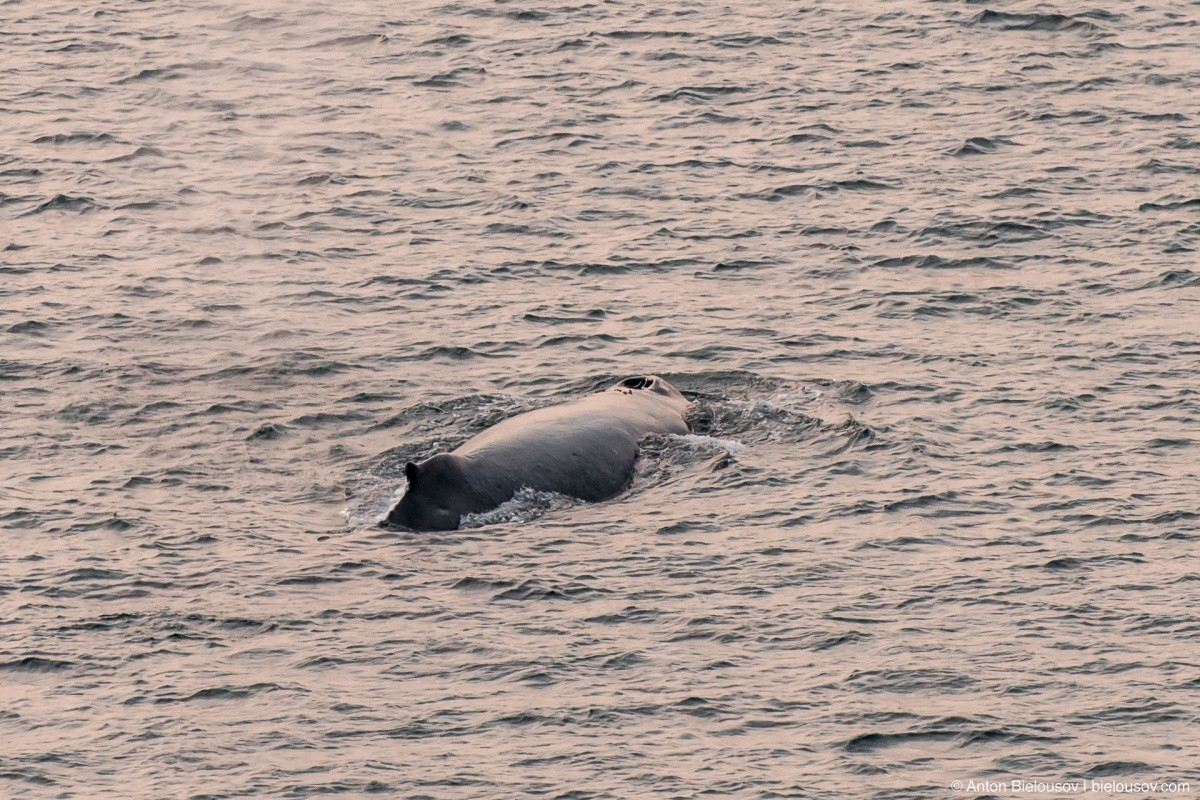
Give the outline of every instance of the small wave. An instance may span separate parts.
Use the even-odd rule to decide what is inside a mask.
[[[181,73],[178,69],[164,68],[148,68],[139,71],[135,74],[124,77],[116,82],[119,85],[124,85],[135,82],[155,80],[169,80],[181,77]]]
[[[261,693],[279,691],[284,688],[274,683],[261,682],[245,686],[221,686],[202,689],[187,695],[179,694],[170,694],[158,697],[153,700],[157,704],[182,703],[201,701],[216,701],[245,699]]]
[[[901,186],[883,181],[863,178],[822,182],[809,184],[805,183],[788,184],[759,191],[742,193],[737,196],[741,199],[754,199],[775,202],[785,198],[801,195],[819,197],[825,194],[845,192],[870,192],[896,190]]]
[[[280,26],[286,23],[279,17],[267,16],[257,17],[249,13],[245,13],[235,17],[225,24],[218,27],[233,31],[242,31]]]
[[[10,661],[0,662],[0,671],[30,672],[37,673],[58,672],[66,670],[76,666],[75,662],[32,656],[28,656]]]
[[[1144,203],[1139,206],[1139,211],[1167,210],[1196,209],[1200,211],[1200,198],[1185,199],[1187,200],[1172,201],[1150,202]]]
[[[48,324],[37,320],[27,320],[22,322],[13,324],[6,329],[9,333],[21,334],[33,336],[39,336],[45,333],[50,327]]]
[[[790,144],[829,141],[831,137],[819,134],[811,133],[797,133],[789,136],[782,140],[783,143]]]
[[[336,47],[349,47],[374,44],[385,44],[390,40],[386,34],[370,33],[347,35],[323,40],[307,46],[306,49],[320,49]]]
[[[755,48],[766,45],[778,45],[783,43],[780,39],[767,35],[729,34],[715,37],[709,41],[714,46],[724,48]]]
[[[577,581],[573,581],[563,584],[541,580],[536,578],[530,578],[517,585],[500,592],[493,597],[494,600],[524,600],[563,599],[600,593],[607,593],[608,590]]]
[[[1097,25],[1081,18],[1057,13],[1026,13],[1008,12],[986,9],[973,19],[974,24],[994,26],[1007,31],[1040,31],[1055,32],[1059,31],[1094,32],[1099,29]]]
[[[1200,141],[1186,135],[1179,135],[1168,141],[1165,146],[1175,149],[1189,150],[1192,149],[1200,149]]]
[[[1163,272],[1151,280],[1145,283],[1139,288],[1143,289],[1159,287],[1192,287],[1200,285],[1200,275],[1186,268],[1178,268]]]
[[[105,160],[105,163],[122,163],[148,157],[159,158],[165,158],[164,152],[155,147],[147,146],[140,146],[134,151],[130,153]]]
[[[458,47],[462,47],[470,44],[475,40],[467,34],[451,34],[449,35],[434,38],[424,41],[422,44],[427,46],[432,45],[437,45]]]
[[[602,34],[606,37],[621,40],[644,40],[656,38],[693,38],[694,34],[686,31],[676,30],[618,30]]]
[[[1015,143],[1004,137],[989,138],[985,137],[971,137],[950,154],[956,156],[968,156],[988,154],[995,152],[1002,145],[1011,145]]]
[[[119,141],[109,133],[96,134],[84,132],[78,132],[69,134],[58,134],[41,136],[33,140],[33,144],[52,144],[56,145],[73,144],[114,143]]]
[[[267,441],[280,439],[286,435],[289,430],[289,426],[275,423],[265,423],[258,428],[246,437],[246,441]]]
[[[603,321],[608,314],[604,309],[596,308],[584,314],[572,314],[564,309],[562,314],[557,315],[547,314],[543,315],[531,312],[524,314],[523,319],[529,322],[556,325],[571,323],[594,323]]]
[[[666,102],[682,100],[692,103],[707,103],[716,98],[750,91],[750,87],[723,85],[715,85],[713,86],[704,86],[684,87],[652,97],[652,101]]]
[[[51,211],[68,211],[84,214],[96,210],[99,206],[92,198],[81,196],[72,196],[64,194],[58,194],[39,205],[28,214],[36,214]]]
[[[487,73],[485,69],[476,67],[462,67],[435,75],[431,77],[413,82],[413,86],[428,88],[446,88],[465,87]]]

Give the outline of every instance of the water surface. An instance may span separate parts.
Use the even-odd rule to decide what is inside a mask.
[[[17,797],[617,797],[954,796],[953,779],[1189,780],[1200,785],[1197,527],[1200,189],[1200,36],[1194,3],[1089,5],[1013,2],[522,3],[61,3],[0,4],[0,525],[0,794]],[[661,374],[695,399],[693,436],[649,441],[631,492],[596,506],[535,497],[456,534],[417,535],[374,528],[400,488],[403,461],[449,448],[495,421],[642,373]]]

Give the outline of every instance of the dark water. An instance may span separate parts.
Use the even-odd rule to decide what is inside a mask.
[[[1033,4],[1024,2],[610,3],[55,3],[0,4],[0,681],[0,796],[37,797],[958,797],[953,780],[1200,781],[1200,570],[1197,565],[1200,416],[1200,8],[1194,3]],[[663,375],[695,399],[695,436],[649,441],[631,493],[599,506],[533,496],[465,531],[435,536],[383,532],[371,526],[398,491],[403,460],[448,448],[498,419],[647,371]]]

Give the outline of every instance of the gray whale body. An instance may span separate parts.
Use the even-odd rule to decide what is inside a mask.
[[[689,404],[679,391],[658,376],[643,376],[625,379],[609,389],[575,401],[514,416],[478,434],[450,453],[440,453],[418,464],[409,461],[404,469],[408,488],[380,525],[424,531],[457,530],[463,515],[492,510],[513,497],[523,487],[570,496],[593,503],[613,497],[630,484],[641,441],[647,434],[686,434],[690,430],[683,416]]]

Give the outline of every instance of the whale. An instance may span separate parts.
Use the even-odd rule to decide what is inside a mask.
[[[609,388],[573,401],[512,416],[483,431],[449,453],[439,453],[419,463],[407,462],[404,469],[406,484],[403,494],[379,525],[385,528],[404,528],[416,531],[445,531],[458,529],[464,516],[489,511],[512,499],[521,488],[561,494],[589,502],[600,502],[618,495],[631,484],[642,440],[650,434],[686,434],[690,431],[685,415],[690,403],[677,389],[657,375],[629,377]]]

